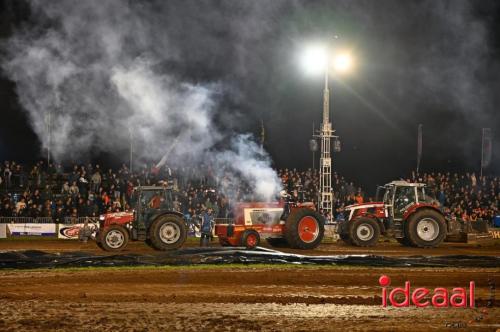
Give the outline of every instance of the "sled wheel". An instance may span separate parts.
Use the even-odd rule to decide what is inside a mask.
[[[437,211],[429,209],[423,209],[416,212],[408,218],[405,224],[405,233],[408,241],[412,246],[421,247],[435,247],[442,243],[446,236],[446,225],[444,217]]]
[[[344,242],[349,245],[353,245],[352,244],[348,231],[348,229],[350,222],[348,221],[343,221],[339,223],[337,232],[339,236],[340,239]]]
[[[286,223],[285,237],[290,247],[300,249],[315,249],[321,242],[324,235],[324,219],[320,214],[315,211],[307,209],[299,209],[292,212],[287,218]]]
[[[404,246],[411,246],[411,243],[409,242],[407,237],[403,237],[405,238],[396,238],[397,242]]]
[[[123,227],[119,225],[112,225],[104,229],[100,235],[99,241],[97,241],[98,245],[100,244],[105,251],[120,251],[124,249],[128,243],[129,237],[128,231]]]
[[[96,237],[96,244],[100,249],[105,250],[101,242],[97,236]]]
[[[347,244],[352,245],[352,243],[348,233],[339,233],[339,236],[341,240]]]
[[[286,239],[279,237],[281,238],[267,238],[266,240],[268,244],[274,247],[287,247],[288,245]]]
[[[176,215],[163,215],[154,220],[149,229],[149,239],[153,248],[155,249],[164,251],[177,249],[183,245],[187,237],[187,229],[186,224],[182,218]]]
[[[248,249],[253,249],[259,245],[260,243],[260,237],[259,233],[254,230],[247,230],[243,232],[240,242],[240,245],[247,248]]]
[[[221,246],[225,247],[230,246],[230,243],[225,239],[219,238],[219,242]]]
[[[352,244],[354,245],[363,247],[374,246],[376,245],[380,236],[380,227],[377,221],[371,218],[361,217],[355,219],[350,222],[349,229],[349,237]]]

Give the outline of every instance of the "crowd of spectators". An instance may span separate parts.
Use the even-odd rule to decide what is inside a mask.
[[[212,176],[210,171],[204,173],[189,167],[174,170],[167,167],[156,170],[147,164],[131,173],[126,164],[117,169],[103,169],[98,165],[73,165],[67,169],[56,163],[47,165],[42,161],[30,166],[23,165],[12,161],[5,161],[0,166],[0,217],[12,217],[51,218],[60,223],[66,218],[85,217],[96,217],[103,213],[127,210],[131,209],[133,188],[140,185],[165,185],[172,189],[172,208],[190,216],[200,214],[203,208],[212,207],[217,218],[226,218],[230,216],[232,203],[246,200],[250,201],[256,199],[252,194],[251,188],[247,186],[232,191],[226,190],[224,193],[215,189],[228,187],[224,184],[232,181],[226,176],[219,181]],[[317,202],[317,190],[319,183],[318,172],[313,170],[299,171],[295,169],[278,169],[278,176],[282,179],[283,187],[297,199]],[[339,209],[347,204],[363,201],[362,191],[351,182],[347,182],[344,178],[334,173],[332,183],[334,194],[334,207]]]
[[[89,217],[97,217],[102,213],[129,210],[133,204],[133,188],[140,185],[166,185],[172,192],[172,208],[184,214],[189,218],[200,214],[204,208],[212,208],[216,218],[228,218],[231,214],[231,207],[234,202],[254,199],[251,189],[247,185],[232,191],[216,190],[232,180],[227,176],[218,180],[213,177],[211,172],[201,172],[197,169],[188,167],[173,170],[165,166],[158,170],[148,164],[131,172],[125,164],[116,169],[104,169],[97,165],[73,165],[68,168],[56,163],[46,164],[42,161],[29,166],[6,160],[0,166],[0,217],[12,217],[51,218],[56,222],[63,222],[66,218]],[[437,200],[441,203],[444,212],[452,217],[471,221],[481,218],[490,220],[499,213],[500,185],[500,177],[479,177],[474,174],[426,173],[418,176],[413,173],[407,180],[425,182],[435,192]],[[294,199],[317,202],[318,197],[319,177],[318,170],[279,169],[277,173],[283,184],[283,188],[290,192]],[[367,199],[362,189],[338,174],[333,172],[332,177],[333,209],[334,217],[338,217],[344,206],[355,203],[361,203]]]
[[[466,174],[433,172],[420,174],[413,172],[408,180],[414,182],[419,182],[426,183],[429,188],[433,191],[444,213],[451,218],[466,221],[474,221],[481,219],[490,221],[496,216],[500,214],[500,177],[496,176],[478,176],[474,172]]]

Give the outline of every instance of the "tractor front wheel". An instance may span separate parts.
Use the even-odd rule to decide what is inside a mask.
[[[119,225],[113,225],[106,228],[101,232],[99,232],[99,237],[96,241],[99,247],[100,247],[106,251],[120,251],[124,249],[128,243],[129,237],[128,231],[123,227]]]
[[[254,230],[247,230],[245,231],[244,231],[241,237],[240,244],[242,247],[246,247],[248,249],[253,249],[259,245],[260,243],[260,236],[258,232]]]
[[[307,209],[299,209],[292,212],[288,217],[285,224],[286,228],[285,234],[285,238],[290,247],[300,249],[315,249],[321,242],[324,235],[324,219],[320,214],[315,211]]]
[[[181,217],[174,215],[163,215],[154,220],[149,230],[149,239],[153,248],[164,251],[177,249],[183,245],[187,237],[187,229],[186,224]]]
[[[405,236],[407,237],[407,241],[413,246],[420,247],[435,247],[442,243],[446,236],[446,225],[445,220],[442,214],[434,210],[428,209],[423,209],[416,212],[407,219],[405,223]]]
[[[377,243],[380,236],[380,227],[377,221],[371,218],[361,217],[355,219],[350,222],[348,235],[349,234],[350,241],[353,245],[362,247],[375,246]]]

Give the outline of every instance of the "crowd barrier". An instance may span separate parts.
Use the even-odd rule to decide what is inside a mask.
[[[78,239],[78,231],[85,225],[94,229],[98,228],[99,220],[97,217],[81,217],[77,218],[73,217],[67,217],[62,220],[58,220],[48,217],[33,218],[29,217],[0,217],[0,238],[5,238],[10,236],[14,237],[19,236],[39,236],[56,237],[62,239]]]
[[[40,217],[36,218],[28,217],[0,217],[0,224],[11,224],[15,223],[18,224],[48,224],[52,223],[69,224],[69,225],[73,224],[94,223],[98,223],[99,221],[98,217],[66,217],[61,220],[56,220],[55,218],[47,217]]]

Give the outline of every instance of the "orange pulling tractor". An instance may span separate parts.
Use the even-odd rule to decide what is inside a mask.
[[[216,220],[215,232],[222,246],[241,246],[249,249],[256,248],[264,238],[270,245],[287,245],[292,248],[303,249],[314,249],[321,243],[324,233],[324,218],[316,211],[313,202],[299,203],[289,201],[289,195],[282,193],[283,201],[270,203],[258,202],[237,204],[234,209],[234,217],[230,219]]]

